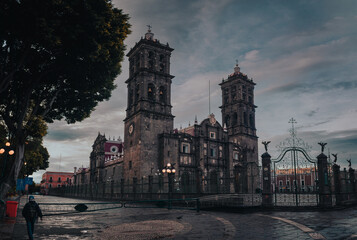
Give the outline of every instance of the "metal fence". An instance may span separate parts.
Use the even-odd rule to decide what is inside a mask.
[[[198,176],[193,174],[189,175],[180,174],[162,175],[156,175],[138,179],[136,178],[126,180],[122,179],[119,181],[110,181],[95,183],[82,184],[50,189],[48,194],[53,195],[89,199],[112,200],[143,200],[166,199],[185,199],[195,197],[219,196],[219,202],[228,202],[227,196],[233,197],[234,200],[229,203],[231,205],[242,205],[253,206],[260,205],[261,201],[260,188],[260,176],[256,173],[259,171],[248,171],[248,174],[239,176],[233,172],[229,174],[224,174],[220,172],[214,172],[207,177]],[[207,197],[206,202],[209,202]]]

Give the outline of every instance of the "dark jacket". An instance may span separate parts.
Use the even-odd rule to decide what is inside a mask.
[[[37,217],[40,216],[38,217],[42,218],[42,212],[40,208],[36,202],[34,201],[28,201],[30,202],[26,203],[22,211],[22,213],[23,217],[27,220],[32,220]],[[35,211],[35,216],[33,216],[32,212],[31,214],[33,208]]]

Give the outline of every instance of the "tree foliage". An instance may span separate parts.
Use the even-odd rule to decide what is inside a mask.
[[[109,99],[114,88],[114,79],[120,72],[125,49],[124,40],[130,32],[130,27],[127,16],[120,9],[114,8],[109,0],[1,0],[0,5],[0,120],[9,134],[11,140],[17,147],[14,165],[7,181],[10,185],[14,183],[22,165],[25,143],[36,121],[43,120],[50,123],[56,120],[65,119],[69,124],[88,118],[99,102]],[[1,198],[4,190],[0,189]]]
[[[47,150],[43,145],[43,138],[47,133],[47,125],[40,117],[35,120],[31,121],[33,123],[32,126],[28,126],[28,135],[26,143],[25,141],[24,164],[20,172],[20,176],[26,176],[30,175],[34,172],[41,169],[44,170],[49,166],[48,160],[50,156]]]

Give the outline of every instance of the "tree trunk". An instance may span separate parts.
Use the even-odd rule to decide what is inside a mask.
[[[6,174],[6,175],[0,187],[0,199],[5,199],[5,197],[8,192],[12,187],[16,185],[16,182],[19,174],[22,167],[24,155],[25,145],[24,143],[17,143],[16,148],[15,155],[15,159],[11,167],[11,168],[10,172],[4,174]]]

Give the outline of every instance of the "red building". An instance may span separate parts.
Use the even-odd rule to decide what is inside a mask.
[[[105,162],[122,157],[123,155],[123,143],[120,137],[116,140],[113,137],[112,141],[109,136],[109,140],[107,140],[104,144],[105,158]]]
[[[41,188],[41,193],[46,194],[48,193],[48,189],[53,188],[57,188],[59,187],[71,185],[71,180],[73,176],[73,173],[67,172],[46,172],[42,175]]]
[[[280,169],[276,170],[276,187],[278,192],[293,192],[295,188],[295,184],[298,189],[298,191],[305,192],[311,192],[316,190],[315,185],[315,180],[317,180],[317,173],[314,168],[300,168],[296,169],[296,171],[293,169]],[[297,181],[296,183],[294,182]]]

